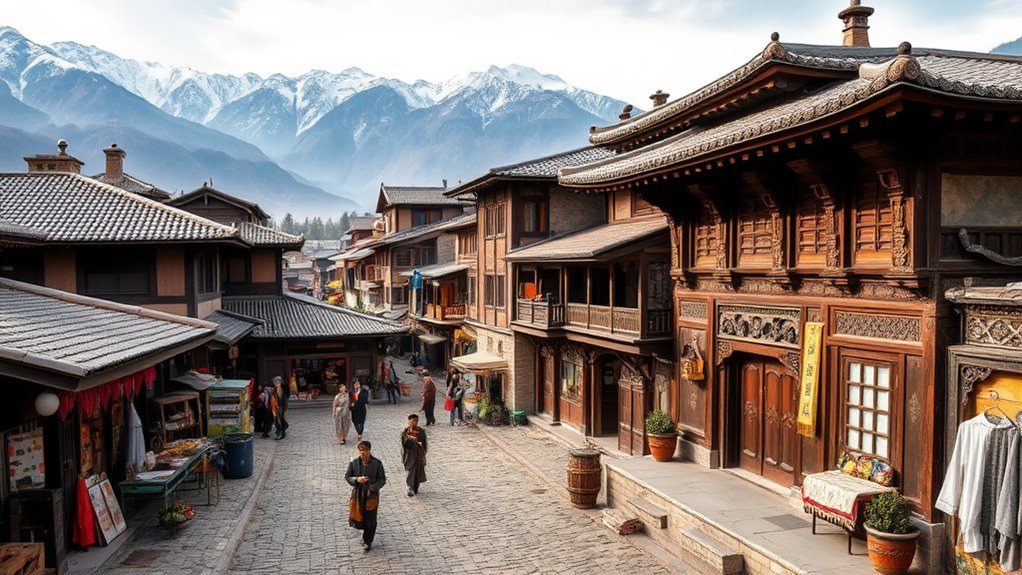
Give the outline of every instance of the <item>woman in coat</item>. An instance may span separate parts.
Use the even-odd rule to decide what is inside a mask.
[[[434,413],[437,388],[430,375],[423,376],[422,397],[422,411],[424,412],[426,420],[426,426],[432,425],[436,422]]]
[[[333,413],[335,432],[341,445],[345,444],[347,435],[351,422],[350,397],[344,384],[340,384],[333,403]]]

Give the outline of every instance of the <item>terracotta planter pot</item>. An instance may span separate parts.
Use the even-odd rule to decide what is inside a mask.
[[[672,461],[677,447],[677,433],[669,434],[647,434],[647,441],[651,454],[654,460],[663,462]]]
[[[918,531],[905,534],[892,534],[876,531],[866,526],[867,538],[867,548],[869,557],[876,573],[883,575],[899,575],[906,574],[912,563],[916,549],[916,542],[919,535]]]

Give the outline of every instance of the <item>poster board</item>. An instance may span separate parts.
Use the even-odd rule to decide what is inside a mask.
[[[7,449],[8,473],[10,490],[41,488],[45,488],[45,470],[43,440],[43,431],[41,427],[32,431],[20,433],[12,433],[7,435]]]
[[[98,528],[102,535],[105,544],[109,544],[121,533],[127,529],[124,519],[109,482],[105,477],[93,476],[87,481],[89,494]],[[108,503],[106,491],[110,494],[110,499],[114,504],[114,513]],[[106,483],[106,489],[103,488]]]
[[[109,479],[104,478],[99,484],[101,490],[115,528],[118,535],[126,531],[127,527],[122,511]]]

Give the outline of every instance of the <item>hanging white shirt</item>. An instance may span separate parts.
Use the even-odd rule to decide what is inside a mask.
[[[964,550],[971,553],[979,552],[984,549],[980,523],[983,493],[985,444],[992,429],[1011,426],[1013,422],[1003,417],[996,422],[992,422],[982,413],[962,423],[958,429],[953,454],[939,495],[935,507],[948,514],[958,516],[960,520]]]

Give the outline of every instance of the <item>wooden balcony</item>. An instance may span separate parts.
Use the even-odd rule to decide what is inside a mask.
[[[646,310],[644,323],[642,310],[635,308],[612,308],[608,306],[568,303],[566,311],[566,325],[581,328],[591,331],[645,338],[669,336],[672,332],[671,315],[670,310]]]
[[[545,329],[552,327],[559,327],[564,325],[564,314],[565,312],[563,304],[557,304],[545,301],[538,301],[519,299],[517,302],[517,310],[516,321]]]
[[[420,317],[437,321],[452,321],[464,319],[467,312],[466,304],[453,304],[444,306],[439,304],[427,303],[422,315],[414,314]]]

